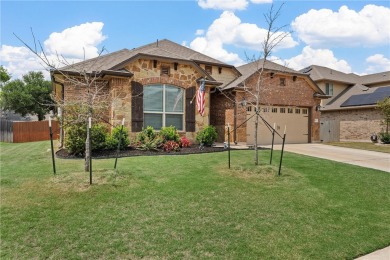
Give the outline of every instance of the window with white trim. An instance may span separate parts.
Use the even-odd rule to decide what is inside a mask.
[[[156,130],[160,130],[162,127],[171,126],[175,126],[177,130],[184,131],[184,100],[183,98],[184,90],[180,88],[174,86],[163,84],[165,85],[150,85],[144,87],[144,127],[151,126]]]

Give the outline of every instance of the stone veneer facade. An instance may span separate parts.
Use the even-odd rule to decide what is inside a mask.
[[[384,128],[381,124],[383,117],[380,110],[373,108],[368,108],[364,109],[341,110],[335,111],[322,111],[321,116],[322,121],[335,120],[339,125],[339,129],[340,141],[348,140],[349,141],[355,140],[362,141],[370,141],[370,137],[372,133],[378,133],[384,130]]]
[[[132,131],[132,115],[131,111],[132,105],[132,82],[137,82],[144,86],[152,84],[168,84],[185,89],[195,87],[197,91],[199,87],[197,80],[203,76],[192,64],[182,64],[178,63],[176,69],[173,62],[164,62],[145,59],[139,59],[131,62],[124,67],[133,73],[133,77],[129,78],[121,77],[110,77],[106,79],[107,87],[103,89],[102,94],[109,96],[111,100],[107,117],[112,125],[119,125],[124,117],[125,119],[125,126],[130,130],[130,136],[135,137],[136,133]],[[195,132],[190,132],[185,131],[180,134],[185,135],[191,140],[195,140],[196,133],[210,123],[210,117],[209,113],[210,109],[210,87],[206,84],[205,107],[204,115],[202,116],[195,110]],[[64,87],[65,91],[64,96],[64,101],[75,100],[83,96],[87,89],[64,82]],[[221,71],[215,78],[226,81],[231,81],[235,76],[233,70],[225,67]],[[169,75],[161,74],[161,66],[169,66]],[[57,96],[62,95],[61,88],[57,83],[56,88]],[[215,72],[218,72],[218,67],[213,66]],[[192,102],[196,102],[195,95]]]
[[[272,106],[301,107],[308,108],[309,114],[309,130],[311,143],[320,141],[320,124],[319,120],[320,116],[319,112],[315,109],[320,103],[320,99],[314,98],[313,95],[315,92],[310,86],[308,82],[302,77],[293,77],[292,75],[275,73],[273,77],[268,74],[264,75],[263,87],[260,92],[260,104],[263,106]],[[210,123],[216,126],[218,134],[218,141],[222,142],[227,140],[226,135],[226,126],[228,123],[232,126],[241,126],[231,136],[231,141],[246,142],[247,126],[245,122],[247,113],[246,108],[240,104],[245,96],[247,103],[254,102],[253,96],[242,91],[230,91],[225,93],[216,93],[211,95],[211,118]],[[258,74],[254,74],[246,80],[245,86],[250,90],[256,86]],[[285,78],[285,86],[280,86],[280,78]]]

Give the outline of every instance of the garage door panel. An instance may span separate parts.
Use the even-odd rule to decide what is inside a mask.
[[[284,107],[275,107],[278,110],[273,112],[271,108],[268,112],[261,111],[260,114],[272,127],[275,125],[278,132],[282,135],[284,131],[285,125],[287,129],[286,134],[286,143],[308,143],[308,122],[307,109],[303,108],[296,108],[289,110],[288,108],[284,108],[285,111],[285,113],[280,113],[280,108]],[[272,132],[268,128],[264,122],[259,118],[258,144],[263,145],[268,145],[272,143]],[[255,120],[254,111],[252,111],[247,113],[247,118],[253,117],[247,121],[247,143],[253,145],[254,143],[254,136]],[[277,144],[281,144],[282,140],[276,133],[274,143]],[[304,110],[307,114],[303,114]]]

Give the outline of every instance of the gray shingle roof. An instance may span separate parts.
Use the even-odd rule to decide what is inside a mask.
[[[259,59],[261,60],[256,61],[237,67],[237,69],[242,75],[233,81],[223,88],[223,90],[234,88],[238,86],[251,76],[257,71],[261,69],[261,65],[263,61],[263,59]],[[299,72],[289,68],[278,64],[267,60],[265,63],[265,67],[263,67],[267,70],[270,70],[284,72],[291,73],[297,75],[301,74],[299,75],[307,76],[306,74],[302,73]]]
[[[359,76],[359,75],[352,73],[346,73],[322,66],[314,65],[305,68],[299,71],[308,74],[316,82],[325,80],[334,81],[350,84],[351,85],[360,84],[368,86],[373,84],[385,82],[390,81],[390,71],[387,71],[379,73]]]
[[[353,85],[359,81],[359,76],[355,74],[351,73],[347,74],[333,69],[321,66],[316,65],[312,65],[310,66],[305,68],[299,71],[303,73],[309,74],[311,79],[312,79],[316,82],[324,80],[328,80],[340,82],[349,84]]]
[[[79,72],[80,70],[84,70],[88,72],[107,70],[121,69],[123,65],[138,55],[147,55],[172,59],[215,64],[227,67],[234,67],[186,47],[165,39],[163,40],[154,42],[131,50],[125,49],[81,62],[61,68],[58,70]]]
[[[361,84],[369,86],[369,85],[379,83],[386,82],[390,82],[390,71],[386,71],[384,72],[378,73],[366,75],[360,77],[360,82]]]

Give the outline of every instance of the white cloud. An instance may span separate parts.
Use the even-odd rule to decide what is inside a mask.
[[[206,35],[202,37],[198,37],[190,43],[190,47],[207,55],[228,63],[232,63],[236,65],[242,63],[242,61],[237,54],[230,53],[224,49],[224,45],[233,45],[240,48],[259,51],[261,50],[263,41],[267,34],[267,30],[259,27],[255,24],[246,23],[242,23],[239,17],[238,17],[232,12],[228,11],[224,11],[219,18],[214,21],[207,30]],[[299,44],[293,40],[291,36],[287,36],[275,49],[276,50],[284,48],[291,48]]]
[[[198,0],[198,4],[201,8],[206,9],[227,10],[232,10],[230,11],[237,10],[245,10],[248,6],[249,3],[248,0]],[[250,0],[251,3],[255,4],[259,4],[272,3],[272,0]]]
[[[292,69],[299,70],[305,67],[312,65],[316,65],[328,67],[346,73],[351,73],[352,69],[348,62],[344,60],[340,60],[336,58],[331,50],[327,49],[314,49],[309,46],[303,47],[302,53],[290,59],[285,59],[285,64]]]
[[[385,55],[380,54],[376,54],[367,58],[366,61],[367,63],[368,61],[369,65],[365,72],[369,74],[372,73],[374,73],[386,71],[390,71],[390,59],[389,59],[383,56]]]
[[[17,47],[5,45],[0,46],[0,59],[7,71],[11,74],[12,78],[21,78],[23,74],[27,74],[30,71],[42,71],[47,79],[49,74],[46,70],[39,58],[34,54],[26,47]]]
[[[98,56],[99,52],[98,48],[96,46],[107,38],[102,33],[102,29],[104,25],[102,22],[93,22],[91,23],[86,23],[66,29],[59,33],[57,32],[52,33],[49,37],[44,43],[45,49],[48,53],[53,54],[57,53],[66,57],[83,59],[85,54],[86,59],[92,58]]]
[[[203,29],[200,29],[196,30],[196,31],[195,35],[199,36],[204,35],[205,31]]]
[[[359,12],[350,9],[346,6],[342,6],[336,13],[329,9],[312,10],[297,17],[292,23],[293,30],[297,33],[299,38],[307,44],[314,47],[328,46],[359,46],[375,46],[388,44],[390,41],[390,9],[382,6],[371,5],[367,5]]]
[[[198,4],[201,8],[206,9],[228,10],[242,10],[246,9],[248,5],[248,1],[246,0],[198,0]]]
[[[98,56],[98,49],[96,46],[102,42],[106,38],[102,33],[103,23],[99,22],[92,22],[83,24],[66,29],[59,33],[52,33],[43,45],[46,56],[50,63],[57,67],[61,67],[66,65],[64,62],[59,61],[59,57],[63,56],[66,60],[67,65],[70,64],[84,60],[84,49],[86,59]],[[3,45],[0,48],[0,59],[4,67],[11,73],[13,78],[21,78],[22,76],[30,71],[42,71],[47,79],[49,79],[49,74],[43,61],[26,47]]]
[[[213,57],[216,59],[223,61],[230,64],[239,65],[243,64],[243,62],[239,56],[240,55],[230,52],[226,51],[223,47],[223,43],[219,40],[209,41],[204,37],[198,37],[190,43],[190,48],[191,48],[206,55]]]

